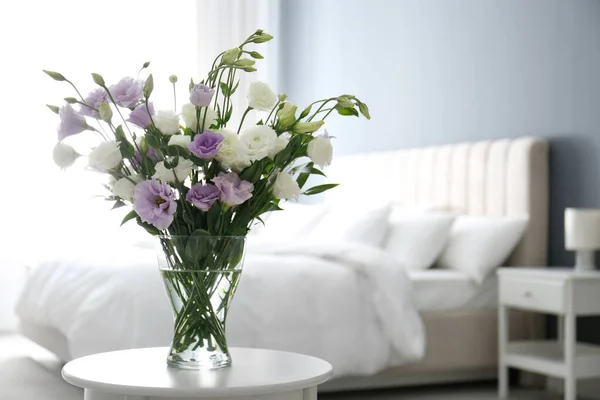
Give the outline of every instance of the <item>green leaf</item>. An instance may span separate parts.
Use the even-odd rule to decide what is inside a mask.
[[[121,226],[127,222],[132,219],[134,219],[138,217],[138,214],[134,211],[136,210],[132,210],[125,216],[121,223]]]
[[[134,156],[135,152],[134,146],[126,139],[119,141],[119,147],[121,154],[124,158],[131,158]]]
[[[95,73],[91,73],[92,77],[95,83],[100,86],[105,86],[105,82],[103,78],[100,74]]]
[[[111,209],[115,209],[120,208],[124,206],[126,206],[126,205],[123,201],[119,200],[117,200]]]
[[[195,232],[194,230],[190,236],[195,237],[211,236],[209,232],[205,230],[201,229],[196,229]]]
[[[127,140],[123,129],[122,125],[119,125],[115,130],[115,136],[118,141],[125,141]]]
[[[214,202],[207,213],[207,223],[209,231],[215,234],[218,234],[221,228],[220,223],[221,219],[222,207],[219,202]]]
[[[337,106],[335,107],[339,114],[345,116],[354,116],[358,117],[359,115],[358,111],[354,108],[338,108]]]
[[[302,188],[305,184],[310,175],[310,173],[308,172],[303,172],[298,175],[297,182],[299,187]]]
[[[310,173],[314,175],[320,175],[326,177],[326,174],[320,170],[314,167],[313,166],[310,170]]]
[[[350,99],[345,96],[339,96],[337,99],[337,106],[341,108],[354,108],[354,104]]]
[[[176,145],[168,145],[166,149],[166,154],[169,156],[184,156],[186,157],[190,155],[190,154],[189,150],[180,146]]]
[[[315,186],[306,190],[303,194],[308,196],[318,194],[338,186],[338,184],[325,184],[321,185]]]
[[[234,86],[230,92],[230,95],[233,95],[236,91],[239,85],[240,81],[239,78],[237,82]]]
[[[145,136],[149,146],[153,148],[158,149],[162,146],[161,145],[159,138],[155,135],[149,133]]]
[[[60,108],[58,106],[52,105],[47,104],[46,106],[53,112],[56,114],[60,114],[59,113]]]
[[[152,74],[149,74],[144,84],[143,91],[145,98],[149,98],[154,88],[153,79],[153,78]]]
[[[358,105],[361,114],[368,119],[370,119],[371,118],[368,107],[367,105],[361,102],[360,101]]]
[[[55,71],[43,70],[44,74],[45,73],[53,79],[57,81],[66,81],[66,78],[61,74]]]
[[[228,85],[224,82],[219,82],[219,84],[221,91],[225,97],[229,97],[230,95],[230,91]]]
[[[77,103],[77,99],[76,99],[72,97],[67,97],[63,99],[65,100],[65,101],[70,104],[74,104]]]

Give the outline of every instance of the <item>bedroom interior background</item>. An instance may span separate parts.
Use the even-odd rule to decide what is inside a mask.
[[[334,142],[336,155],[531,135],[549,138],[551,147],[550,217],[549,266],[573,266],[573,253],[565,251],[563,214],[566,207],[600,207],[600,26],[600,3],[592,0],[565,2],[559,0],[537,1],[426,1],[411,0],[391,2],[375,0],[367,4],[359,0],[306,1],[283,2],[281,18],[283,90],[299,102],[343,87],[360,94],[370,101],[373,117],[368,126],[361,121],[331,121],[328,128],[331,134],[345,139]],[[580,318],[578,331],[581,340],[600,343],[600,319]],[[310,78],[316,83],[311,86],[301,86],[287,76]],[[317,60],[305,63],[306,47],[311,44]],[[381,115],[397,115],[393,121],[382,119]],[[328,52],[332,43],[346,43]],[[376,67],[364,60],[379,59]],[[377,131],[377,141],[368,133]],[[550,333],[555,335],[555,327],[551,322]]]

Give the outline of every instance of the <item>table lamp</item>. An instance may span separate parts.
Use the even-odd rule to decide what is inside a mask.
[[[579,271],[590,271],[595,269],[595,251],[600,249],[600,209],[588,209],[566,208],[565,213],[565,249],[576,252],[575,269]]]

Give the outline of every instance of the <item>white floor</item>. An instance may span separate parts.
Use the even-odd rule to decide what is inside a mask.
[[[60,377],[61,363],[48,352],[29,341],[16,335],[0,335],[0,400],[80,400],[84,397],[82,391],[64,382]],[[371,392],[364,392],[329,394],[322,394],[318,398],[330,400],[497,400],[494,384],[483,384],[481,385],[464,385],[418,388],[408,388]],[[510,398],[516,400],[557,400],[561,397],[539,392],[526,392],[522,391]]]

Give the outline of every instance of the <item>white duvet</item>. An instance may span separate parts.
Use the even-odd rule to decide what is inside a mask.
[[[416,361],[423,356],[425,339],[421,320],[412,303],[410,283],[403,269],[389,255],[377,249],[352,243],[274,242],[250,240],[241,281],[228,318],[227,331],[230,345],[268,348],[299,352],[323,358],[333,365],[336,376],[373,374],[388,367]],[[154,250],[112,247],[101,251],[80,249],[70,255],[43,262],[33,271],[17,305],[18,316],[30,323],[57,329],[68,339],[70,355],[74,358],[99,352],[135,347],[168,346],[171,338],[172,317],[157,269]]]

